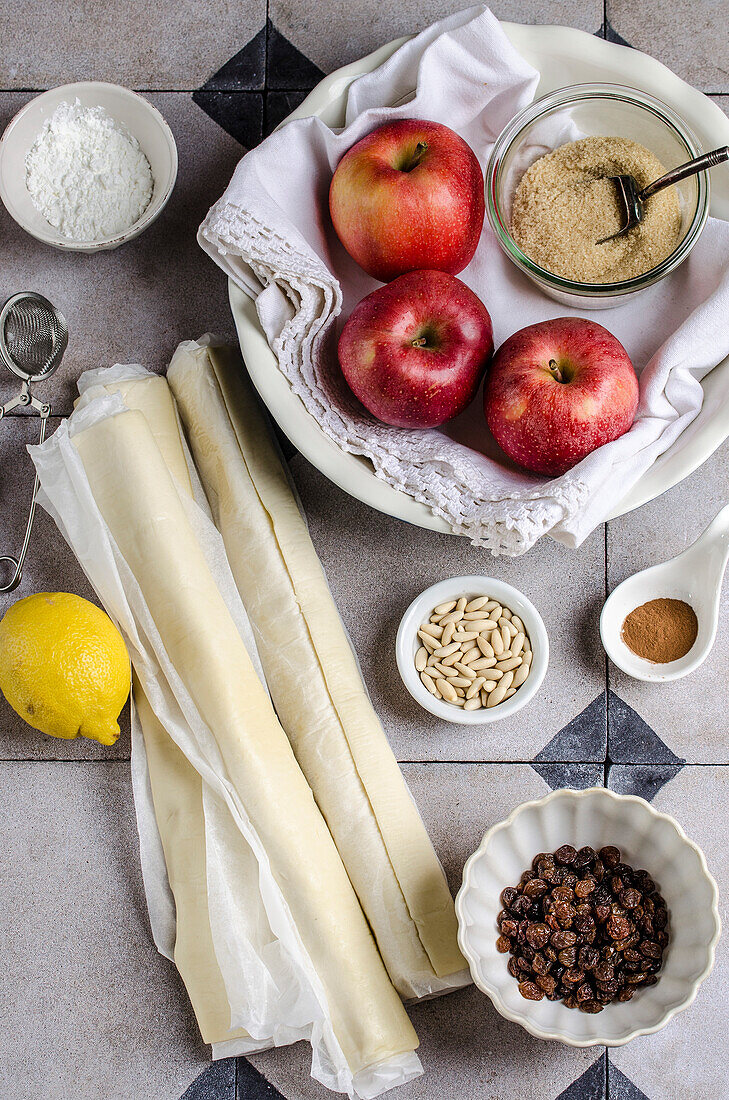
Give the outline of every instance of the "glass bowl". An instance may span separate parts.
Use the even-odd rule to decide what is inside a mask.
[[[655,268],[625,281],[608,283],[588,283],[573,281],[541,268],[520,249],[509,232],[514,193],[525,171],[536,159],[565,143],[586,136],[618,136],[638,142],[651,150],[668,170],[699,155],[703,150],[689,127],[671,108],[647,93],[621,85],[596,83],[573,85],[548,94],[514,117],[499,135],[487,165],[485,184],[487,214],[499,244],[510,260],[546,294],[565,305],[593,309],[608,308],[622,303],[628,295],[638,294],[676,269],[686,258],[697,241],[708,217],[710,190],[708,172],[699,173],[677,184],[682,219],[681,238],[674,251]]]

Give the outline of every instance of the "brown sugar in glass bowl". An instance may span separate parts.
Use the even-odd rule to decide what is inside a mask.
[[[685,656],[693,646],[698,633],[698,620],[693,608],[683,600],[668,598],[659,598],[647,602],[637,607],[626,616],[621,631],[622,640],[632,652],[643,659],[659,664],[669,663]]]

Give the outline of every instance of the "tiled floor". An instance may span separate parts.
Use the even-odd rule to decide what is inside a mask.
[[[725,599],[718,646],[693,680],[663,688],[636,684],[607,667],[597,636],[597,617],[606,592],[632,571],[685,546],[726,499],[728,443],[701,470],[653,504],[594,533],[577,553],[544,541],[521,561],[494,561],[460,540],[407,527],[367,509],[332,486],[299,455],[291,463],[315,542],[358,652],[369,688],[455,890],[466,858],[485,830],[519,802],[560,786],[606,783],[615,790],[642,794],[675,816],[705,849],[722,891],[729,888],[724,809],[729,785],[729,734],[723,714],[729,668]],[[9,0],[0,10],[0,127],[37,88],[77,79],[108,79],[140,88],[159,106],[177,135],[181,173],[171,204],[152,230],[117,252],[88,257],[62,255],[34,243],[0,210],[0,291],[3,297],[26,286],[44,291],[68,316],[72,339],[62,368],[44,390],[59,415],[70,412],[77,374],[88,367],[135,360],[161,371],[177,341],[211,329],[232,336],[225,282],[195,245],[195,227],[227,181],[243,146],[255,144],[294,107],[323,74],[400,34],[416,30],[458,5],[445,0],[387,6],[373,0],[347,6],[328,0],[222,0],[116,4],[39,0],[29,6]],[[56,742],[29,731],[0,698],[1,869],[0,1096],[3,1100],[262,1100],[320,1100],[326,1093],[309,1079],[307,1053],[301,1046],[210,1066],[176,972],[153,948],[145,910],[128,771],[128,728],[111,751],[87,742]],[[427,1074],[396,1094],[404,1100],[654,1100],[726,1100],[723,1048],[729,1017],[725,952],[720,948],[717,967],[692,1009],[663,1031],[608,1054],[541,1043],[504,1021],[474,988],[412,1009]],[[390,656],[398,618],[415,592],[441,575],[481,570],[512,580],[535,599],[547,622],[554,655],[539,701],[514,721],[469,731],[425,716],[403,692]],[[729,106],[728,0],[661,0],[647,8],[633,0],[504,0],[494,6],[500,17],[535,23],[566,23],[644,48]],[[38,422],[15,416],[0,426],[2,552],[17,547],[32,480],[24,444],[35,438]],[[24,582],[16,596],[49,588],[91,593],[49,517],[40,513]],[[14,597],[0,597],[0,615]],[[0,401],[10,390],[0,377]]]

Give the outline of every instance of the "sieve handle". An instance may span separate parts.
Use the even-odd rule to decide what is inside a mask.
[[[36,473],[33,489],[29,514],[22,546],[20,553],[17,559],[9,555],[0,555],[0,563],[9,563],[12,570],[12,576],[6,584],[0,586],[0,593],[4,593],[14,591],[20,583],[22,578],[22,572],[30,541],[37,501],[37,495],[39,487],[39,479]],[[48,418],[50,411],[50,405],[43,405],[40,411],[41,424],[39,444],[44,442]]]

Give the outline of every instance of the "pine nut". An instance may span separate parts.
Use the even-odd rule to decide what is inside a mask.
[[[497,657],[494,656],[490,657],[484,657],[472,662],[469,666],[472,670],[477,671],[490,668],[496,665],[497,661]]]
[[[514,656],[518,656],[521,652],[523,648],[525,638],[524,633],[520,631],[512,638],[511,647],[511,651]]]
[[[422,632],[431,636],[434,638],[439,639],[443,632],[442,626],[430,623],[422,623],[420,629]]]
[[[525,645],[525,648],[522,653],[522,658],[525,665],[530,665],[533,657],[533,653],[531,649],[527,650]]]
[[[456,690],[446,679],[441,678],[437,680],[435,685],[445,699],[451,702],[458,698]]]
[[[502,678],[500,682],[493,691],[489,693],[487,707],[490,708],[503,701],[513,678],[513,673],[507,672]],[[440,689],[439,681],[436,686]]]
[[[519,667],[523,663],[521,657],[511,657],[510,659],[498,662],[496,667],[506,673]]]
[[[511,634],[509,630],[507,625],[500,628],[500,634],[503,644],[504,651],[505,650],[509,649],[511,640]]]
[[[472,620],[468,623],[464,623],[463,627],[468,630],[477,633],[488,633],[493,629],[494,623],[489,619],[480,619],[478,620]]]
[[[457,609],[443,616],[440,621],[440,625],[444,627],[451,622],[456,623],[460,621],[462,617],[460,612]]]
[[[520,617],[512,614],[511,620],[512,624],[516,627],[517,631],[525,632],[524,625]]]
[[[489,616],[480,610],[474,610],[472,611],[465,611],[463,615],[463,620],[477,621],[486,620]]]
[[[438,643],[432,636],[427,634],[420,630],[417,633],[423,644],[431,652],[438,647]]]
[[[421,671],[420,678],[424,685],[431,694],[436,694],[436,688],[435,683],[427,673]]]
[[[479,677],[470,685],[472,686],[466,690],[466,698],[470,699],[480,694],[481,687],[486,683],[485,677]]]
[[[498,624],[502,629],[505,627],[509,634],[509,638],[513,638],[517,632],[516,628],[502,615]]]
[[[465,606],[465,612],[469,613],[481,610],[489,601],[488,596],[483,596],[472,600]]]
[[[484,657],[494,657],[494,651],[492,645],[483,636],[479,636],[476,640],[477,645]]]
[[[434,614],[441,616],[453,610],[456,606],[456,601],[448,601],[450,602],[443,603],[439,605],[434,608]]]
[[[471,684],[471,680],[465,677],[457,676],[458,677],[449,678],[448,681],[452,686],[459,688],[468,688]]]
[[[440,658],[449,656],[455,652],[460,650],[460,646],[458,642],[452,642],[447,645],[438,647],[433,651],[434,655]]]
[[[462,658],[461,663],[468,666],[474,661],[481,657],[481,650],[475,646],[465,652]]]
[[[438,671],[438,674],[448,679],[458,675],[457,671],[451,667],[444,666],[442,663],[438,662],[432,667]]]
[[[530,665],[523,663],[516,671],[515,669],[514,680],[512,681],[512,685],[515,689],[519,687],[524,683],[528,676],[530,671]]]
[[[489,610],[489,618],[497,623],[499,618],[502,616],[502,606],[498,603],[494,603],[493,607]]]
[[[502,611],[502,616],[508,620],[512,620],[512,612],[507,608],[503,608]]]
[[[471,670],[469,666],[464,665],[462,661],[455,662],[453,667],[459,671],[461,675],[472,681],[477,678],[477,673],[475,671]]]
[[[503,653],[505,648],[502,638],[498,631],[495,630],[492,635],[490,640],[494,653],[497,657]]]
[[[415,658],[415,664],[417,671],[421,672],[425,669],[428,662],[428,653],[425,647],[420,647],[417,652]]]
[[[453,639],[459,642],[463,642],[476,640],[479,635],[479,631],[463,630],[454,632]]]
[[[497,684],[497,680],[487,680],[482,686],[482,699],[485,695],[487,697],[490,692],[493,691]],[[483,705],[486,705],[486,700],[484,699]]]
[[[505,697],[503,698],[506,700],[516,693],[516,689],[512,686],[506,693]]]
[[[455,631],[455,624],[451,622],[444,627],[441,639],[442,646],[447,646],[452,642]]]
[[[447,666],[452,665],[460,658],[460,649],[456,651],[441,659],[441,663]]]
[[[464,710],[469,711],[475,711],[482,708],[481,700],[479,696],[474,697],[466,700],[464,704]]]
[[[466,597],[462,597],[457,600],[456,606],[456,610],[462,614],[465,609],[467,602]]]

